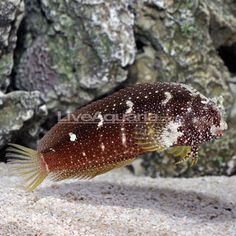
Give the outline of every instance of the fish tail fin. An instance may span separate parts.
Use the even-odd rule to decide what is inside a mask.
[[[23,183],[18,186],[22,187],[28,191],[33,191],[37,186],[41,184],[48,174],[48,170],[46,164],[42,158],[37,151],[20,145],[10,143],[9,146],[6,151],[6,155],[8,163],[11,164],[10,171],[11,169],[12,174],[16,175],[21,177],[23,181],[21,182]]]

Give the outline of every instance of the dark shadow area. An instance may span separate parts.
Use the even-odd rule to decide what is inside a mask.
[[[7,160],[7,157],[6,159],[5,153],[6,147],[4,147],[0,149],[0,162],[5,162],[6,164]]]
[[[141,39],[138,38],[136,41],[136,46],[139,53],[143,53],[144,51],[144,47],[146,46]]]
[[[117,206],[132,209],[140,208],[143,209],[151,209],[158,212],[162,212],[168,215],[175,218],[190,217],[197,221],[212,222],[222,222],[231,221],[236,219],[236,206],[231,203],[232,202],[223,201],[211,196],[193,191],[188,191],[176,190],[169,188],[152,187],[146,186],[142,187],[116,184],[107,182],[81,181],[77,183],[73,183],[57,185],[53,185],[50,187],[42,188],[34,193],[40,198],[50,196],[71,202],[75,201],[81,204],[85,204],[99,206],[99,205],[112,206]]]
[[[231,73],[236,74],[236,43],[235,43],[230,46],[222,46],[218,48],[218,51],[219,55],[224,62],[225,65]]]

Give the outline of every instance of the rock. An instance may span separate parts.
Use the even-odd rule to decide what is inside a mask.
[[[230,117],[231,119],[235,124],[236,120],[236,76],[232,78],[231,83],[229,83],[231,90],[234,95],[234,103],[231,110]]]
[[[207,1],[209,12],[210,10],[210,34],[214,44],[216,48],[217,48],[223,45],[230,45],[236,42],[236,7],[235,2],[234,0],[230,0],[226,2],[221,0],[216,0],[218,1]]]
[[[156,51],[151,47],[147,46],[143,48],[143,52],[138,55],[137,54],[136,61],[130,68],[129,75],[132,80],[137,81],[141,83],[150,83],[155,82],[159,72],[158,71],[156,67],[155,59]]]
[[[26,19],[24,27],[27,31],[27,37],[24,35],[24,44],[26,49],[19,58],[16,73],[15,85],[19,89],[30,91],[36,90],[40,91],[43,98],[46,102],[49,109],[53,111],[60,109],[64,111],[69,111],[92,100],[92,99],[113,89],[127,79],[127,71],[123,68],[133,63],[135,56],[135,41],[133,31],[134,17],[128,8],[128,4],[125,0],[118,2],[114,0],[106,1],[52,1],[42,0],[40,1],[26,1]],[[33,19],[33,25],[30,19]]]
[[[10,83],[10,76],[12,71],[13,65],[13,56],[14,50],[16,46],[17,35],[17,31],[24,14],[24,0],[2,0],[0,3],[0,90],[5,91]]]
[[[32,130],[36,125],[39,129],[40,122],[37,116],[42,117],[46,115],[47,111],[45,107],[40,98],[40,93],[36,91],[34,92],[17,91],[6,94],[0,93],[0,109],[1,113],[0,118],[0,148],[4,146],[7,143],[14,138],[18,137],[23,143],[27,136],[33,138],[32,142],[38,138],[35,132],[32,132]],[[31,124],[27,124],[27,131],[22,130],[23,126],[31,120]],[[28,134],[26,135],[22,135],[23,133]]]
[[[191,85],[206,95],[212,97],[222,95],[225,99],[225,105],[228,109],[232,104],[232,96],[226,82],[231,77],[227,69],[219,57],[212,38],[213,36],[209,30],[211,23],[211,11],[208,10],[208,4],[204,1],[183,1],[179,3],[172,1],[153,1],[138,1],[134,8],[136,12],[136,18],[135,22],[137,39],[143,44],[143,51],[139,52],[135,65],[137,69],[136,73],[139,82],[141,76],[138,74],[147,74],[147,78],[154,78],[158,81],[174,81],[183,82]],[[138,66],[140,59],[147,54],[147,46],[149,51],[152,51],[152,59],[149,60],[149,64],[156,70],[156,76],[150,69],[146,69]]]

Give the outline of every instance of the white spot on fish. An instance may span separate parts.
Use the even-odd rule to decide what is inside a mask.
[[[207,104],[209,102],[206,100],[201,100],[202,105],[203,104]]]
[[[86,153],[84,152],[81,153],[83,154],[81,155],[86,156]]]
[[[132,112],[134,104],[131,100],[127,100],[129,101],[126,101],[126,106],[127,104],[128,108],[125,113],[128,114]]]
[[[102,126],[103,126],[104,120],[102,115],[101,112],[99,112],[97,118],[100,119],[100,120],[97,126],[98,128]]]
[[[126,136],[124,127],[122,127],[121,129],[122,133],[121,131],[121,137],[122,143],[125,147],[126,145]]]
[[[167,92],[164,93],[166,97],[164,101],[162,101],[162,104],[165,105],[169,102],[172,97],[173,97],[171,93]]]
[[[73,142],[77,140],[77,138],[76,134],[75,134],[71,132],[69,133],[70,141],[72,141]]]
[[[187,112],[191,112],[192,110],[191,106],[190,108],[189,106],[187,109]]]
[[[177,143],[178,138],[182,136],[183,134],[183,133],[178,131],[178,129],[181,125],[181,122],[177,122],[171,121],[164,129],[161,135],[160,136],[160,141],[161,145],[162,145],[167,148],[172,146],[173,145]]]
[[[105,146],[104,143],[101,143],[101,146],[100,146],[103,152],[105,150]]]

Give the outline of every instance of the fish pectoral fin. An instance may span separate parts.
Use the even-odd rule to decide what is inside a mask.
[[[164,146],[160,144],[159,139],[160,141],[160,136],[163,129],[169,121],[169,119],[161,117],[156,117],[155,114],[149,113],[147,118],[145,122],[138,124],[139,125],[135,128],[134,135],[134,140],[135,144],[139,146],[143,151],[147,152],[156,151],[160,152],[164,150],[165,148]]]
[[[96,176],[107,172],[113,169],[122,167],[127,165],[134,161],[136,158],[133,157],[126,160],[123,159],[123,160],[118,161],[111,164],[104,164],[93,168],[79,169],[67,170],[59,171],[52,173],[51,172],[50,178],[55,181],[60,181],[66,179],[74,178],[81,179],[90,179]]]
[[[135,141],[134,141],[136,145],[137,145],[145,152],[149,152],[156,151],[160,152],[164,150],[166,148],[159,143],[158,138],[154,138],[147,135],[146,137],[145,134],[141,134],[141,132],[139,136],[138,134],[135,138],[134,136]],[[144,137],[141,137],[142,136]]]

